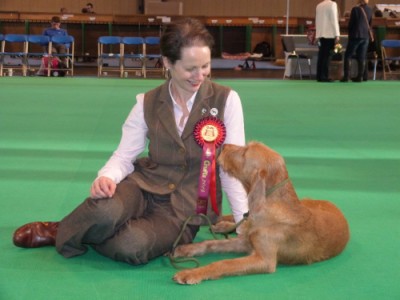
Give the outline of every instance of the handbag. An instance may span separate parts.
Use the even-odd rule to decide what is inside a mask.
[[[374,35],[371,27],[370,27],[366,13],[363,7],[360,6],[361,10],[362,11],[366,22],[368,27],[368,30],[370,38],[370,42],[374,42]]]

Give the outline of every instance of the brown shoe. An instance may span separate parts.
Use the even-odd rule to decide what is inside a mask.
[[[13,238],[13,242],[15,246],[26,248],[34,248],[46,246],[55,246],[55,239],[59,222],[32,222],[34,223],[29,223],[22,226],[15,231]]]

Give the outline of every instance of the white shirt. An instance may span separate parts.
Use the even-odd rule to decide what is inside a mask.
[[[147,142],[146,137],[148,129],[144,117],[143,102],[144,104],[144,94],[138,94],[136,98],[137,102],[132,109],[125,122],[122,128],[122,136],[119,145],[105,165],[98,173],[98,177],[103,176],[110,178],[118,184],[128,175],[134,171],[133,161],[146,149]],[[224,116],[224,123],[226,127],[226,138],[224,143],[230,144],[245,145],[244,123],[242,106],[239,96],[235,91],[231,90],[227,99]],[[238,222],[243,218],[243,214],[248,212],[248,204],[247,195],[241,183],[236,179],[228,175],[220,168],[220,178],[223,191],[226,193],[235,221]],[[170,91],[173,102],[174,112],[178,133],[181,135],[188,119],[186,118],[180,128],[179,124],[183,113],[181,108],[173,98]],[[196,94],[196,92],[187,103],[187,107],[190,113],[192,108]]]
[[[325,0],[321,2],[316,6],[316,18],[315,22],[316,30],[316,38],[334,38],[340,36],[340,32],[338,14],[338,10],[337,3],[333,1],[329,0]]]

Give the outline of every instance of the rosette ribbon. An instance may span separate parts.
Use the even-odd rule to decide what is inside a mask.
[[[195,140],[202,149],[202,156],[199,179],[198,190],[198,198],[196,212],[198,214],[207,214],[208,199],[210,198],[213,211],[219,216],[219,213],[216,196],[216,149],[224,142],[226,135],[226,129],[224,123],[218,118],[209,116],[202,119],[197,122],[194,128],[194,132],[193,133]]]

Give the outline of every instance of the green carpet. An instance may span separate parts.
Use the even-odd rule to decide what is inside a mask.
[[[135,101],[135,95],[158,85],[162,81],[153,79],[41,78],[2,77],[0,81],[0,279],[0,299],[189,299],[400,299],[400,201],[399,197],[400,143],[400,102],[398,81],[370,81],[362,84],[342,83],[323,84],[312,81],[270,80],[217,80],[239,91],[244,106],[247,140],[258,140],[277,150],[285,157],[290,174],[299,196],[331,200],[341,208],[347,217],[351,228],[351,239],[345,251],[338,257],[308,266],[278,266],[277,273],[226,278],[214,281],[207,281],[195,286],[179,286],[170,279],[176,271],[163,256],[144,266],[136,267],[110,260],[91,250],[84,256],[68,259],[61,257],[52,247],[37,249],[23,249],[13,246],[11,239],[14,229],[27,222],[59,220],[85,198],[98,169],[102,166],[119,142],[121,127]],[[202,265],[220,259],[235,256],[228,254],[215,255],[199,258]],[[204,227],[196,240],[212,238]],[[226,202],[223,209],[228,212]]]

